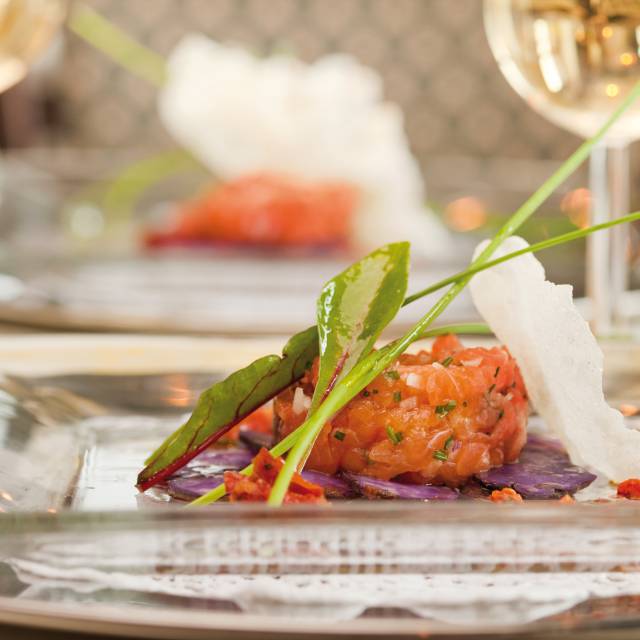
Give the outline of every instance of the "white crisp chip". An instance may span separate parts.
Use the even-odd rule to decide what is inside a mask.
[[[551,430],[562,440],[574,463],[593,468],[615,482],[640,475],[640,432],[628,429],[620,412],[610,407],[605,401],[602,383],[603,355],[588,325],[572,303],[572,288],[568,285],[557,285],[546,280],[543,265],[531,254],[527,254],[478,274],[472,279],[470,287],[475,306],[497,336],[508,348],[517,361],[533,404]],[[527,242],[514,236],[502,244],[495,257],[526,247]],[[476,255],[487,245],[486,241],[477,248]]]

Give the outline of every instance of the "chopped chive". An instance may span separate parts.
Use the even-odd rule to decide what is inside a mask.
[[[267,470],[271,470],[273,466],[271,463],[265,463],[264,465],[264,469]]]
[[[346,435],[344,432],[340,431],[335,431],[333,435],[334,435],[334,438],[340,441],[342,441],[345,439]]]
[[[393,393],[393,398],[395,402],[400,402],[402,398],[401,392],[399,391],[397,391]]]
[[[402,441],[403,437],[403,433],[394,430],[391,425],[386,425],[386,432],[390,440],[394,445],[398,445]]]
[[[449,400],[446,404],[441,405],[437,405],[435,409],[435,413],[440,417],[444,417],[451,411],[455,408],[457,403],[453,400]]]
[[[443,446],[442,449],[437,450],[433,453],[433,457],[438,460],[443,461],[448,461],[448,450],[450,446],[454,440],[454,436],[452,435],[448,437]]]
[[[488,393],[490,393],[495,389],[496,385],[494,382],[489,388],[488,391]]]
[[[372,392],[372,394],[376,395],[377,394],[380,392],[376,389],[373,389]]]
[[[467,407],[468,406],[468,402],[466,400],[462,402],[463,406],[463,407]]]
[[[362,392],[363,397],[368,397],[370,396],[370,392],[366,389]]]
[[[400,374],[395,370],[386,371],[384,375],[389,379],[392,380],[399,380],[400,378]]]
[[[495,371],[494,376],[495,379],[498,375],[500,371],[500,366],[498,366]]]
[[[445,358],[441,363],[444,367],[448,367],[453,361],[453,357],[449,356],[450,357]]]
[[[497,421],[498,421],[503,418],[504,414],[504,410],[502,409],[501,409],[498,415],[498,417]]]

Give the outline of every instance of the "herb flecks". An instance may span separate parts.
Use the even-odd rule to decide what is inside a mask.
[[[368,397],[372,394],[366,389],[364,391],[363,389],[362,396],[364,397]]]
[[[393,393],[393,400],[397,403],[401,402],[402,398],[402,395],[400,391],[397,391]]]
[[[395,431],[391,425],[387,425],[385,429],[388,437],[391,442],[396,446],[401,442],[404,436],[403,432]]]
[[[340,441],[344,441],[344,440],[346,436],[345,432],[341,431],[335,431],[333,435],[336,440]]]
[[[455,400],[451,400],[446,403],[442,405],[437,405],[435,408],[435,413],[440,417],[444,417],[454,409],[456,408],[457,404]]]
[[[443,462],[448,460],[448,451],[450,447],[454,441],[454,436],[452,435],[447,438],[442,448],[437,450],[433,452],[433,458]]]
[[[497,366],[494,374],[494,378],[497,378],[499,374],[500,370],[500,366]]]
[[[496,388],[496,384],[494,383],[489,387],[488,392],[489,394]]]
[[[391,369],[393,370],[386,371],[384,374],[387,379],[396,381],[400,379],[400,375],[398,371]]]
[[[448,356],[448,357],[443,360],[442,360],[441,364],[446,368],[453,362],[453,358],[452,356]]]

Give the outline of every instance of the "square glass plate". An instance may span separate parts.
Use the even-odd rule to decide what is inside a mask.
[[[140,496],[132,485],[143,458],[163,436],[176,427],[203,387],[233,368],[275,348],[267,343],[197,339],[89,336],[0,338],[0,509],[0,623],[154,637],[381,637],[582,636],[607,631],[634,638],[640,626],[640,510],[634,502],[565,505],[550,502],[503,505],[466,501],[449,504],[382,501],[333,503],[330,507],[290,507],[282,509],[222,504],[192,511],[166,501],[160,493]],[[640,348],[630,343],[606,345],[607,391],[611,404],[639,402],[640,382],[633,370]]]

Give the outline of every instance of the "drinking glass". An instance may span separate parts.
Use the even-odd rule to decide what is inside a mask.
[[[491,48],[501,70],[512,87],[525,99],[529,106],[555,124],[583,137],[593,136],[640,78],[640,0],[484,0],[485,27]],[[612,230],[591,235],[587,242],[586,288],[591,301],[591,320],[594,331],[603,334],[623,328],[626,318],[624,295],[628,286],[628,260],[629,230],[627,225],[620,225]],[[592,197],[592,225],[629,213],[629,143],[640,137],[640,104],[635,104],[614,125],[607,136],[592,152],[590,162],[590,182]]]
[[[0,0],[0,92],[4,91],[21,80],[26,74],[29,66],[50,43],[54,35],[66,17],[67,0]]]

